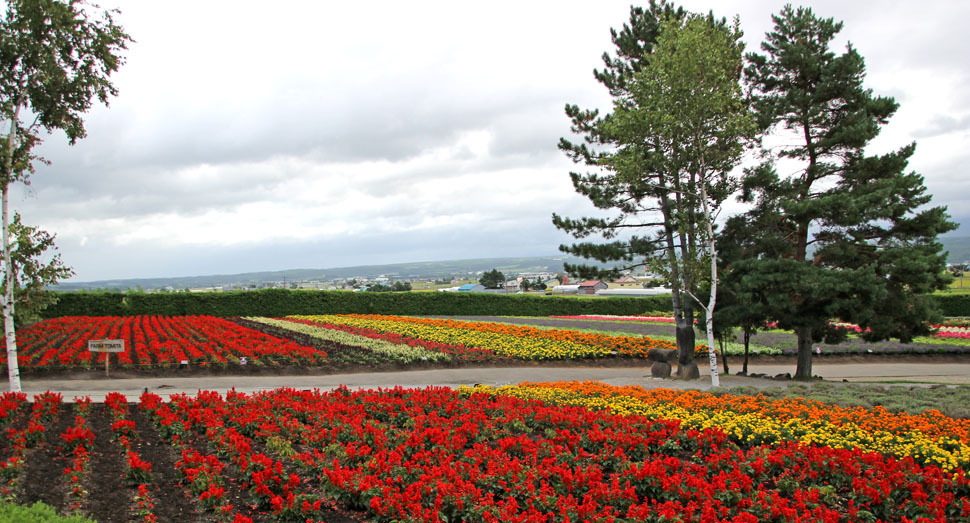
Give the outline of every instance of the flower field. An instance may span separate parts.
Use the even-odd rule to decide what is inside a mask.
[[[933,327],[938,330],[934,335],[934,337],[945,338],[949,338],[970,339],[970,327],[966,326],[942,325],[934,325]]]
[[[580,406],[625,415],[634,414],[654,419],[678,420],[686,427],[699,430],[715,427],[725,432],[731,440],[739,444],[775,444],[788,441],[825,445],[833,448],[856,449],[912,459],[920,464],[937,466],[945,470],[966,469],[970,464],[970,419],[953,419],[931,410],[918,415],[889,412],[879,406],[873,409],[845,408],[797,398],[773,401],[763,397],[716,395],[698,391],[646,390],[640,387],[616,387],[596,382],[570,383],[529,383],[492,389],[474,390],[565,405]]]
[[[915,338],[911,343],[904,343],[894,340],[871,342],[852,336],[838,344],[817,343],[812,346],[824,356],[882,354],[942,354],[963,355],[970,354],[970,337],[961,337],[959,329],[953,332],[957,335],[949,336],[942,331],[955,328],[968,328],[966,324],[938,326],[943,334]],[[540,326],[546,328],[607,332],[617,335],[640,335],[662,340],[673,340],[673,327],[671,323],[648,321],[620,321],[608,320],[609,316],[599,316],[595,319],[575,317],[571,319],[547,317],[475,317],[475,321],[493,321],[519,325]],[[794,356],[797,352],[797,341],[794,333],[777,330],[768,330],[755,333],[751,339],[751,352],[761,354]],[[737,329],[737,337],[724,348],[729,356],[743,354],[742,333]],[[698,340],[704,339],[702,333],[698,333]],[[699,350],[694,356],[701,356]],[[705,347],[702,354],[707,354]]]
[[[379,353],[386,354],[398,362],[409,363],[416,361],[449,361],[453,360],[482,361],[505,359],[492,351],[481,347],[470,347],[459,344],[441,343],[392,332],[386,332],[365,327],[329,322],[320,317],[321,321],[313,321],[296,318],[276,319],[251,317],[245,319],[253,322],[303,334],[322,341],[365,347]]]
[[[623,316],[611,315],[554,315],[548,317],[557,319],[623,322],[632,322],[666,324],[673,324],[675,319],[671,316],[651,315]],[[943,324],[931,325],[935,331],[931,337],[943,339],[970,339],[970,325],[963,324],[957,325]],[[856,333],[862,333],[862,329],[856,325],[842,322],[833,322],[833,325],[844,328]],[[772,323],[767,326],[773,328],[777,325]]]
[[[230,319],[202,316],[65,317],[48,320],[18,331],[18,364],[26,372],[56,370],[88,370],[100,368],[108,357],[112,368],[129,369],[173,369],[182,367],[257,371],[261,368],[290,367],[311,367],[321,370],[365,366],[431,364],[456,364],[526,360],[550,360],[625,357],[644,357],[654,348],[674,348],[671,342],[638,336],[609,336],[562,329],[542,329],[489,322],[470,322],[376,315],[327,315],[323,316],[298,316],[279,319],[255,317]],[[86,348],[90,339],[122,339],[126,349],[119,353],[91,353]]]
[[[939,467],[933,453],[907,455],[884,435],[922,434],[926,441],[948,441],[951,451],[966,442],[966,424],[940,416],[886,416],[884,412],[841,410],[799,401],[775,402],[746,397],[721,397],[722,403],[701,394],[614,388],[591,383],[556,383],[497,388],[302,391],[283,389],[250,395],[201,392],[195,397],[174,394],[168,401],[146,392],[136,402],[115,393],[102,405],[81,400],[69,406],[58,395],[44,394],[30,404],[23,395],[0,395],[0,422],[4,429],[0,449],[2,492],[26,504],[40,499],[66,513],[74,509],[100,520],[157,521],[467,521],[471,522],[796,521],[953,521],[970,519],[970,489],[962,453]],[[851,425],[857,434],[872,434],[870,447],[817,441],[812,435]],[[799,430],[769,432],[753,426],[776,417]],[[740,437],[737,429],[747,422],[759,438]],[[710,412],[730,412],[735,416],[712,416]]]
[[[342,325],[401,335],[411,338],[461,346],[486,348],[496,353],[515,358],[530,360],[596,358],[617,356],[646,357],[652,349],[676,349],[672,342],[640,336],[610,336],[563,329],[547,329],[490,322],[478,322],[441,319],[378,315],[321,315],[317,316],[294,316],[289,319],[324,325]]]
[[[502,321],[474,321],[381,315],[318,315],[281,318],[254,317],[225,319],[208,316],[63,317],[40,322],[18,332],[18,361],[24,373],[99,369],[108,357],[112,368],[150,372],[180,372],[184,369],[207,369],[212,372],[259,372],[263,369],[314,369],[319,372],[357,368],[392,369],[404,366],[455,366],[515,361],[547,361],[634,358],[647,358],[651,350],[676,348],[671,335],[653,335],[641,329],[669,329],[669,326],[633,321],[611,323],[630,329],[631,333],[521,324],[515,321],[539,321],[543,319],[507,318]],[[970,339],[959,339],[961,326],[945,326],[952,330],[949,340],[933,338],[917,348],[923,352],[966,353]],[[87,350],[88,339],[123,339],[126,351],[119,353],[92,353]],[[774,348],[775,344],[794,343],[791,335],[764,333],[757,335],[788,337],[770,346],[752,345],[752,353],[767,355],[788,353],[791,349]],[[579,327],[598,320],[545,319],[546,322],[578,322]],[[825,353],[867,350],[845,346],[825,349]],[[725,349],[728,355],[740,354],[742,346],[729,342]],[[707,355],[706,345],[697,345],[695,355]],[[877,352],[906,352],[902,348],[892,347]],[[0,369],[7,363],[0,359]]]
[[[96,368],[103,364],[105,357],[111,357],[111,364],[124,368],[139,367],[173,367],[185,362],[192,365],[215,366],[239,365],[242,357],[254,365],[318,365],[327,361],[326,352],[245,328],[224,319],[207,316],[134,316],[130,317],[65,317],[47,320],[18,331],[18,365],[24,369],[80,368]],[[104,338],[125,340],[125,351],[117,354],[88,352],[87,340]]]

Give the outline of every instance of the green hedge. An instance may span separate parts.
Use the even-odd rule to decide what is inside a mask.
[[[369,293],[356,292],[268,289],[255,291],[196,293],[101,293],[76,292],[59,294],[59,301],[42,312],[45,317],[131,315],[151,314],[158,315],[180,315],[201,314],[225,317],[246,316],[282,316],[291,314],[364,313],[410,315],[484,315],[529,316],[596,314],[624,315],[673,310],[670,296],[632,297],[576,297],[436,292]]]
[[[143,314],[170,315],[202,314],[226,317],[243,316],[281,316],[292,314],[363,313],[413,315],[484,315],[529,316],[596,314],[627,315],[655,311],[672,311],[670,296],[642,297],[577,297],[429,292],[385,293],[267,289],[266,290],[217,293],[124,293],[82,292],[60,293],[58,302],[43,312],[44,317],[79,316],[139,315]],[[970,295],[932,295],[944,316],[970,316]]]
[[[938,295],[933,295],[943,315],[947,317],[966,317],[970,316],[970,294],[940,294]]]

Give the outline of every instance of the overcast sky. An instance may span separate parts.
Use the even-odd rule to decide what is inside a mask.
[[[78,272],[73,281],[213,274],[482,257],[548,255],[569,239],[550,224],[553,211],[570,217],[590,214],[591,206],[573,190],[567,173],[575,167],[555,146],[569,132],[564,104],[609,108],[607,92],[591,75],[611,45],[609,31],[629,20],[628,2],[297,2],[101,0],[102,6],[122,9],[118,20],[135,40],[114,80],[121,94],[87,116],[88,137],[71,148],[60,134],[48,137],[41,152],[52,164],[38,167],[30,189],[15,188],[11,201],[27,222],[55,233],[64,261]],[[925,177],[930,193],[965,227],[955,235],[970,236],[970,88],[969,2],[929,0],[921,3],[832,1],[807,2],[819,15],[845,21],[838,48],[850,41],[867,60],[867,83],[877,94],[894,96],[902,107],[869,151],[884,152],[917,140],[911,167]],[[756,49],[784,1],[690,1],[681,3],[690,9],[740,19],[749,50]]]

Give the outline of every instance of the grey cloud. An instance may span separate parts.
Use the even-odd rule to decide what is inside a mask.
[[[95,169],[74,171],[67,179],[70,183],[60,184],[45,177],[49,172],[39,172],[30,191],[25,195],[22,187],[15,187],[13,205],[25,208],[42,208],[47,216],[52,218],[138,216],[158,213],[173,212],[189,216],[202,214],[210,210],[231,207],[245,202],[262,200],[286,180],[287,171],[265,172],[240,170],[221,176],[217,183],[205,180],[184,181],[158,168],[149,167],[125,169],[107,169],[94,174]],[[50,166],[50,171],[57,172],[57,166]],[[24,195],[20,198],[16,197],[17,192]]]
[[[477,226],[466,228],[442,228],[430,233],[426,231],[388,234],[369,234],[329,241],[276,243],[268,242],[262,244],[221,248],[195,247],[178,247],[159,252],[150,245],[133,245],[128,247],[123,257],[104,256],[106,252],[118,252],[107,243],[92,241],[83,247],[61,246],[64,257],[76,270],[77,276],[71,280],[77,282],[98,280],[212,274],[229,274],[259,270],[279,270],[293,268],[297,265],[306,268],[321,268],[401,262],[530,255],[553,255],[558,253],[558,245],[566,240],[552,226],[544,223],[523,223],[513,227],[485,228]]]
[[[947,134],[958,131],[965,131],[970,130],[970,114],[956,118],[952,116],[938,114],[934,116],[927,126],[921,129],[914,131],[913,135],[918,138],[927,138]]]

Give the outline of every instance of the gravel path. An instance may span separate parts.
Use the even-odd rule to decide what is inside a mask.
[[[552,365],[521,367],[440,369],[388,372],[366,372],[347,374],[284,376],[218,376],[117,379],[46,379],[24,378],[23,389],[30,397],[46,390],[62,393],[66,402],[78,397],[88,396],[98,403],[110,391],[122,392],[130,398],[136,398],[146,390],[164,396],[180,393],[195,394],[199,389],[225,392],[231,390],[248,393],[284,387],[327,390],[340,386],[352,388],[374,388],[439,386],[453,388],[460,386],[516,384],[525,381],[558,381],[593,380],[614,385],[638,385],[645,388],[710,389],[710,380],[707,365],[700,364],[701,379],[689,381],[651,378],[649,366],[611,367],[559,367]],[[827,361],[819,358],[813,366],[814,374],[835,387],[847,382],[969,385],[970,381],[970,362],[944,361],[926,363],[873,361],[853,362],[851,357]],[[721,387],[785,387],[797,381],[720,374]],[[750,372],[773,376],[794,372],[795,361],[778,361],[751,364]]]

